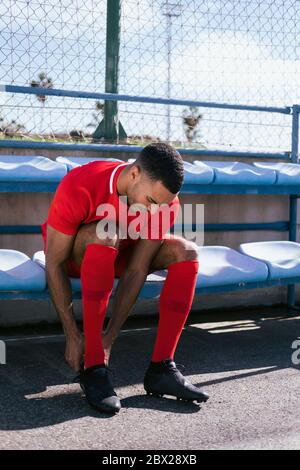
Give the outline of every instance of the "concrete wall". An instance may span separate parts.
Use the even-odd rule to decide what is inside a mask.
[[[241,223],[283,221],[288,219],[288,196],[250,195],[181,195],[181,203],[188,203],[195,202],[204,204],[205,218],[205,223]],[[54,194],[38,193],[0,194],[0,224],[40,224],[46,219],[48,209]],[[274,288],[243,291],[226,294],[208,295],[196,297],[192,308],[198,310],[205,310],[213,308],[226,308],[255,305],[269,305],[286,302],[287,287],[275,287]],[[44,321],[56,321],[56,315],[50,302],[12,301],[2,301],[0,308],[0,325],[14,324]],[[236,249],[240,243],[245,242],[268,240],[288,240],[288,232],[258,231],[247,231],[229,232],[205,232],[204,245],[224,245]],[[8,248],[22,251],[30,256],[43,247],[41,235],[29,235],[0,235],[0,248]],[[59,155],[86,156],[109,156],[126,160],[135,154],[113,154],[90,152],[44,151],[0,149],[0,154],[31,155],[41,155],[54,159]],[[157,312],[157,301],[139,301],[131,314],[152,314]],[[81,313],[81,307],[80,302],[76,302],[76,313],[80,319]],[[185,160],[193,161],[193,157],[184,157]],[[300,220],[300,211],[298,206],[298,220]],[[300,297],[299,289],[297,288],[297,298]]]

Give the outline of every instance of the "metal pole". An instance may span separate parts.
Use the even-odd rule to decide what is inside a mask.
[[[299,106],[294,105],[292,109],[292,138],[291,159],[292,163],[296,164],[298,163],[299,141]],[[290,195],[289,198],[289,241],[297,241],[297,195]],[[296,299],[295,292],[295,284],[290,284],[292,285],[288,285],[287,302],[289,307],[295,306]]]
[[[180,2],[174,3],[176,2],[171,3],[167,0],[164,5],[165,9],[163,14],[167,19],[167,62],[168,66],[167,75],[167,98],[170,99],[171,95],[171,63],[172,41],[172,18],[180,16],[180,11],[182,6]],[[167,141],[170,142],[171,138],[171,115],[170,106],[168,103],[167,108]]]
[[[106,35],[106,58],[105,81],[105,92],[118,94],[119,62],[120,36],[120,31],[121,9],[120,0],[107,0],[107,12]],[[122,127],[119,122],[118,109],[118,101],[108,101],[106,100],[104,104],[104,119],[97,128],[93,135],[94,141],[103,138],[107,141],[119,142],[119,138],[126,138],[126,135]]]
[[[171,15],[167,13],[167,26],[168,32],[167,43],[168,53],[167,51],[168,59],[168,66],[167,85],[167,98],[170,99],[171,93],[171,50],[172,28],[172,24]],[[167,108],[167,141],[170,142],[171,136],[171,126],[170,109],[170,105],[168,105]]]

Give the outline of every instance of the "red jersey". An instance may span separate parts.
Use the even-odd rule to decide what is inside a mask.
[[[98,209],[101,204],[110,204],[115,210],[115,219],[116,225],[120,225],[120,206],[123,214],[125,210],[128,226],[135,218],[136,220],[139,214],[133,215],[128,214],[129,207],[121,201],[116,188],[117,178],[124,166],[130,163],[123,163],[107,161],[93,161],[73,169],[67,173],[61,181],[56,191],[48,212],[48,218],[42,225],[42,233],[45,237],[47,224],[59,231],[68,235],[72,235],[76,234],[80,226],[86,224],[100,220],[108,216]],[[138,237],[142,234],[144,238],[155,240],[163,239],[164,235],[171,228],[178,213],[180,206],[178,197],[176,196],[169,206],[165,205],[169,212],[169,216],[162,222],[163,208],[158,211],[160,214],[153,214],[146,212],[142,218],[140,213],[141,223],[137,223],[135,228]],[[154,230],[150,229],[155,226]]]

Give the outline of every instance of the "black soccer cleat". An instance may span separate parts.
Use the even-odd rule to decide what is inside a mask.
[[[144,379],[144,387],[147,395],[151,395],[161,397],[164,395],[169,395],[177,397],[178,400],[189,402],[196,401],[197,403],[206,402],[209,397],[204,391],[190,383],[181,373],[172,359],[167,359],[160,362],[151,362],[146,372]],[[179,364],[178,363],[178,367],[185,367]]]
[[[79,376],[79,382],[81,387],[90,406],[99,411],[110,413],[115,413],[119,412],[121,405],[120,401],[115,391],[114,391],[110,373],[111,373],[111,369],[103,364],[93,366],[86,369],[81,368]]]

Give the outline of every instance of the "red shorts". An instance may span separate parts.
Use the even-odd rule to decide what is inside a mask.
[[[115,277],[120,278],[128,265],[135,246],[137,240],[122,240],[119,245],[118,254],[115,261]],[[69,259],[65,262],[66,269],[67,267],[67,272],[70,277],[80,278],[80,267],[73,260]],[[44,246],[44,254],[46,251],[46,234],[44,230],[42,230],[42,234]]]

